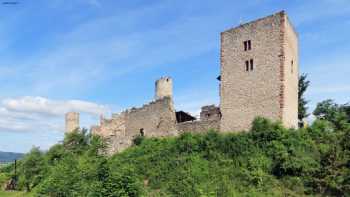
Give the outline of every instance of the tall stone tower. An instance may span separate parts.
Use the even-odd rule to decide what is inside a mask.
[[[297,128],[298,124],[298,42],[298,36],[284,11],[247,23],[221,33],[221,86],[220,91],[221,97],[220,106],[222,115],[221,124],[221,131],[235,131],[248,130],[251,126],[253,119],[258,116],[265,117],[274,120],[279,120],[287,127],[293,127]]]
[[[79,118],[79,113],[75,112],[68,112],[67,114],[66,112],[65,119],[65,132],[67,133],[71,132],[80,127]]]
[[[167,97],[171,97],[172,99],[173,91],[172,79],[169,77],[163,77],[161,78],[155,82],[155,100],[162,99],[160,98]]]

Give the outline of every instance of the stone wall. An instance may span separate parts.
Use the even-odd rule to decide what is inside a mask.
[[[155,82],[155,100],[162,99],[164,97],[172,97],[173,95],[173,88],[172,79],[169,77],[163,77],[159,79]]]
[[[219,131],[220,127],[220,120],[210,120],[206,121],[191,121],[179,123],[177,125],[177,129],[180,133],[185,132],[201,133],[206,132],[209,130],[212,130]]]
[[[101,127],[100,125],[99,135],[104,136],[102,137],[111,136],[125,136],[126,134],[126,123],[127,113],[123,112],[120,114],[114,114],[112,118],[113,119],[106,119],[102,118],[100,122]]]
[[[282,81],[285,85],[281,88],[284,88],[283,95],[282,117],[282,121],[285,126],[297,128],[298,126],[298,84],[299,70],[298,47],[298,36],[288,18],[285,14],[283,21],[284,25],[282,30],[283,32],[283,39],[282,48],[284,52],[284,59],[280,62],[283,66],[283,70],[284,72]]]
[[[213,120],[219,120],[221,119],[221,115],[220,108],[214,105],[211,105],[207,106],[203,106],[201,109],[200,116],[200,120],[204,121]]]
[[[132,145],[132,140],[137,136],[141,135],[141,131],[143,136],[150,137],[155,137],[172,136],[177,135],[176,124],[176,119],[175,112],[172,99],[169,97],[163,97],[163,98],[152,102],[143,106],[139,108],[134,108],[125,111],[119,114],[113,114],[112,119],[107,119],[101,118],[100,126],[94,126],[90,129],[94,134],[99,135],[107,139],[109,146],[109,153],[119,152]]]
[[[143,131],[145,136],[152,137],[160,137],[172,135],[176,135],[176,119],[174,106],[171,97],[163,97],[163,98],[150,103],[145,105],[141,108],[135,108],[127,111],[126,122],[126,133],[129,135],[139,135],[141,130]]]
[[[295,105],[295,91],[288,91],[295,88],[296,82],[294,78],[286,83],[284,74],[287,62],[285,61],[286,48],[297,47],[295,38],[290,39],[291,45],[286,45],[282,46],[284,35],[283,28],[287,28],[284,20],[286,16],[284,11],[276,14],[248,23],[221,33],[221,88],[220,92],[221,96],[220,107],[222,115],[221,124],[221,131],[229,131],[236,132],[249,129],[254,118],[258,116],[269,118],[273,120],[283,120],[286,126],[290,126],[289,122],[295,122],[294,118],[295,110],[290,117],[287,116],[290,112]],[[244,50],[244,41],[251,40],[251,50]],[[253,68],[251,71],[250,64],[247,72],[246,68],[246,61],[253,60]],[[297,53],[292,56],[297,60]],[[297,70],[299,65],[295,64],[295,70]],[[292,95],[287,97],[284,96],[286,93]],[[285,103],[291,103],[287,108]],[[288,121],[283,119],[283,113]],[[285,113],[281,112],[285,107]]]

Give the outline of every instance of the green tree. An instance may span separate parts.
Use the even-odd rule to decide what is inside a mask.
[[[340,107],[341,108],[341,112],[342,111],[346,114],[348,122],[350,122],[350,103],[347,103],[345,104]]]
[[[52,146],[45,155],[46,160],[48,164],[53,166],[54,165],[60,161],[66,154],[65,150],[62,144],[57,144],[53,146]]]
[[[337,104],[333,101],[334,100],[328,99],[317,104],[316,108],[313,113],[318,119],[321,119],[326,120],[330,122],[334,125],[337,130],[344,130],[344,128],[349,121],[348,116],[346,113],[347,108],[346,105],[341,105]]]
[[[299,127],[303,127],[303,119],[307,117],[308,117],[307,109],[309,109],[306,106],[308,102],[305,98],[305,93],[310,84],[310,82],[311,81],[307,80],[307,74],[303,74],[299,77],[298,90],[298,111]]]
[[[31,189],[37,185],[44,177],[44,173],[46,166],[45,162],[44,161],[43,153],[37,147],[33,147],[30,152],[26,155],[22,161],[20,171],[21,171],[20,182],[26,189],[27,191],[31,191]]]
[[[37,190],[38,194],[42,195],[55,196],[57,197],[62,196],[84,196],[83,193],[82,184],[81,184],[83,180],[78,168],[78,158],[69,152],[68,155],[64,158],[56,165],[50,169],[50,173],[42,182]]]
[[[71,151],[71,152],[76,154],[80,154],[85,151],[88,147],[89,140],[90,136],[87,134],[87,130],[85,129],[79,130],[81,129],[76,129],[75,131],[66,134],[63,143],[63,145],[66,150]]]

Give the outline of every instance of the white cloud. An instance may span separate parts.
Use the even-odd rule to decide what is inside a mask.
[[[7,110],[12,111],[30,113],[36,113],[50,115],[62,115],[70,111],[74,111],[91,114],[92,115],[97,115],[106,113],[109,109],[105,106],[99,105],[94,103],[80,100],[76,100],[60,101],[52,100],[42,97],[31,97],[27,96],[23,97],[14,99],[7,99],[3,100],[2,104]]]
[[[94,124],[100,114],[105,114],[109,112],[108,107],[94,103],[80,100],[65,100],[67,101],[53,100],[42,97],[33,97],[25,96],[27,97],[5,99],[1,101],[0,112],[0,131],[35,132],[59,132],[63,131],[64,125],[64,116],[65,112],[74,111],[82,113],[82,126],[88,127],[92,124]]]

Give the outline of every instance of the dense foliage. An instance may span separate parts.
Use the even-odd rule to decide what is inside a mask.
[[[349,104],[345,104],[341,105],[337,104],[332,100],[328,99],[317,104],[316,108],[313,113],[318,119],[323,119],[327,120],[331,123],[338,129],[342,129],[343,125],[350,122],[350,106]]]
[[[47,152],[42,152],[35,148],[19,162],[18,189],[28,191],[37,196],[150,196],[300,196],[304,195],[345,196],[350,194],[350,131],[349,120],[333,117],[339,114],[318,108],[314,114],[323,114],[310,127],[296,130],[284,128],[281,124],[261,118],[256,119],[251,130],[245,133],[229,133],[223,134],[212,131],[202,134],[183,133],[180,137],[157,139],[139,137],[134,141],[135,145],[123,152],[110,157],[104,156],[105,144],[101,138],[88,134],[85,130],[77,131],[67,135],[62,143],[54,146]],[[8,166],[1,171],[9,176],[13,171],[13,166]],[[320,108],[329,110],[329,106]],[[344,113],[342,108],[339,113]]]

